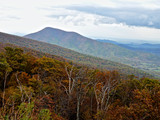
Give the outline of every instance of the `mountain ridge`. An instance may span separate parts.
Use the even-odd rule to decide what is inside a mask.
[[[67,32],[62,30],[49,27],[47,27],[35,33],[29,34],[24,37],[34,39],[36,40],[46,42],[70,49],[81,53],[90,55],[98,57],[120,63],[125,64],[144,70],[155,71],[160,73],[160,60],[159,62],[160,57],[153,54],[143,52],[135,51],[116,45],[109,43],[104,43],[96,41],[86,37],[74,32]],[[55,31],[57,32],[55,35]]]
[[[46,53],[53,55],[57,55],[69,60],[73,60],[72,61],[77,63],[91,66],[103,69],[112,70],[116,70],[120,72],[121,73],[129,74],[133,74],[137,76],[143,76],[148,75],[147,73],[143,71],[126,65],[115,62],[110,61],[95,57],[83,54],[81,54],[77,52],[61,47],[47,43],[25,38],[0,32],[0,42],[3,43],[8,43],[16,45],[22,47],[30,48],[31,49]]]

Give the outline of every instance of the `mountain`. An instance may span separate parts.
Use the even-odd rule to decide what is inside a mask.
[[[77,33],[73,32],[69,32],[53,28],[47,27],[42,30],[38,31],[38,32],[26,35],[25,37],[49,43],[58,45],[62,47],[68,48],[70,49],[81,53],[90,55],[113,61],[125,64],[144,70],[157,72],[158,75],[160,72],[160,60],[159,62],[160,57],[153,54],[142,52],[132,50],[110,43],[106,43],[97,41],[83,36]]]
[[[58,45],[54,45],[47,43],[41,42],[34,40],[21,37],[0,32],[0,36],[1,48],[3,47],[1,46],[6,46],[6,43],[12,44],[17,46],[20,47],[27,49],[35,50],[39,52],[38,54],[41,56],[42,56],[46,53],[53,55],[60,56],[66,59],[79,64],[85,65],[102,69],[112,70],[116,70],[120,72],[120,73],[127,74],[133,74],[139,77],[146,76],[148,76],[149,75],[145,72],[141,70],[122,64],[99,58],[83,54],[73,51],[72,50],[57,46]]]

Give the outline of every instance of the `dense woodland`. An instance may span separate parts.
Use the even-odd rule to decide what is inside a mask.
[[[133,75],[128,75],[128,77],[123,76],[116,71],[101,70],[85,66],[78,65],[71,62],[60,61],[53,58],[47,57],[37,57],[27,53],[24,53],[21,48],[16,48],[6,47],[4,52],[1,52],[0,57],[0,119],[5,120],[74,120],[160,120],[160,84],[159,80],[152,79],[143,77],[139,78]]]

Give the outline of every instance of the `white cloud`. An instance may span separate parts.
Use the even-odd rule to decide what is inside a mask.
[[[55,21],[59,21],[61,23],[69,25],[80,26],[95,25],[105,24],[109,24],[116,23],[116,20],[114,18],[108,17],[92,14],[85,13],[72,10],[70,10],[63,8],[55,8],[54,10],[53,8],[51,12],[53,13],[50,15],[48,15],[48,17]]]

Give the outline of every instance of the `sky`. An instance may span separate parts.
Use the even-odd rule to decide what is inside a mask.
[[[155,42],[156,41],[160,43],[160,0],[0,0],[0,32],[3,32],[22,36],[31,33],[38,31],[46,27],[50,27],[57,28],[68,31],[72,31],[80,33],[80,34],[91,38],[100,39],[109,39],[119,41],[131,41],[142,40],[146,41]]]

